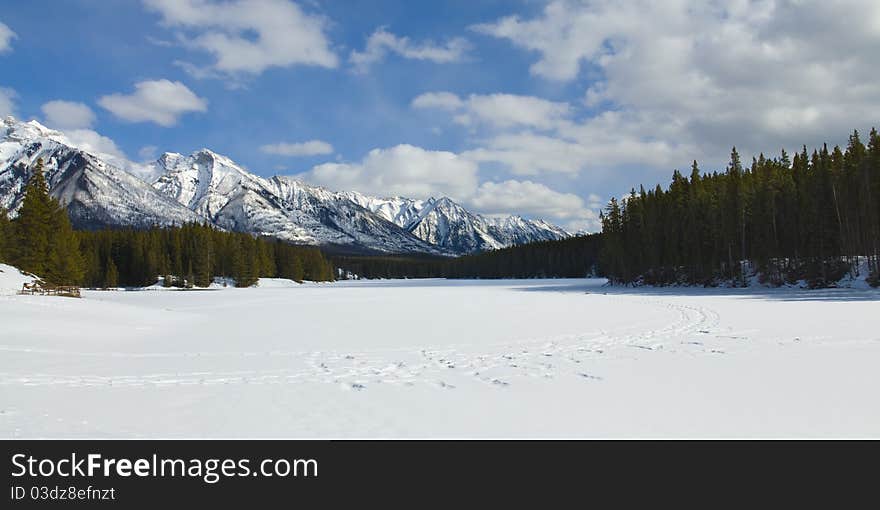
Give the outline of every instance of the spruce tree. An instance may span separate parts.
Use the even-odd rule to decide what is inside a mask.
[[[194,226],[194,239],[193,254],[188,267],[188,275],[192,275],[191,282],[198,287],[207,287],[211,284],[214,274],[212,263],[214,245],[211,234],[211,229],[203,226]]]
[[[42,159],[38,159],[31,171],[31,175],[26,185],[24,197],[15,224],[15,255],[13,259],[18,267],[22,270],[39,275],[44,275],[49,252],[52,223],[53,204],[43,172],[43,164]]]
[[[53,200],[53,208],[51,221],[52,231],[49,239],[48,258],[46,263],[45,276],[46,281],[56,285],[81,285],[85,272],[85,262],[80,251],[79,240],[70,223],[66,210]]]

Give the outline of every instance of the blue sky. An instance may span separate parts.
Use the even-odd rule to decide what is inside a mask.
[[[824,142],[839,143],[854,127],[865,131],[880,118],[880,6],[869,0],[830,2],[747,1],[705,2],[449,0],[444,2],[280,0],[6,1],[0,14],[0,113],[35,119],[69,133],[84,146],[138,163],[168,151],[187,153],[205,147],[229,156],[259,175],[287,174],[335,189],[357,189],[370,194],[448,195],[479,211],[543,217],[573,229],[595,229],[598,209],[609,197],[624,194],[632,185],[665,183],[674,168],[686,168],[697,158],[707,171],[719,168],[734,143],[747,155]]]

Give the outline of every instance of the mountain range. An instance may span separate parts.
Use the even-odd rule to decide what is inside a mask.
[[[143,174],[157,176],[144,180],[111,156],[81,148],[63,133],[46,127],[35,121],[22,122],[7,116],[0,125],[0,205],[16,215],[32,165],[42,157],[50,193],[64,203],[76,228],[127,227],[137,228],[206,221],[220,228],[272,237],[298,244],[318,245],[346,252],[417,253],[459,255],[536,241],[566,238],[571,234],[547,222],[514,216],[492,217],[472,213],[448,197],[419,200],[402,197],[379,198],[352,191],[335,192],[282,175],[268,178],[255,175],[225,156],[204,148],[189,155],[166,152]]]

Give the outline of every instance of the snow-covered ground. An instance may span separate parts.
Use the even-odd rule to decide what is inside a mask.
[[[5,295],[15,295],[18,291],[22,290],[24,283],[32,284],[38,279],[32,275],[22,272],[15,267],[5,264],[0,263],[0,296]],[[0,327],[0,335],[4,330]]]
[[[297,285],[271,280],[259,288],[161,292],[87,291],[82,299],[0,294],[0,437],[724,437],[880,437],[880,294],[877,290],[647,289],[604,288],[602,280],[428,281],[369,281]]]

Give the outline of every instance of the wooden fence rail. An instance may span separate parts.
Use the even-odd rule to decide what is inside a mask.
[[[26,295],[49,295],[81,298],[81,291],[79,287],[73,286],[54,286],[36,283],[30,284],[25,282],[19,294]]]

